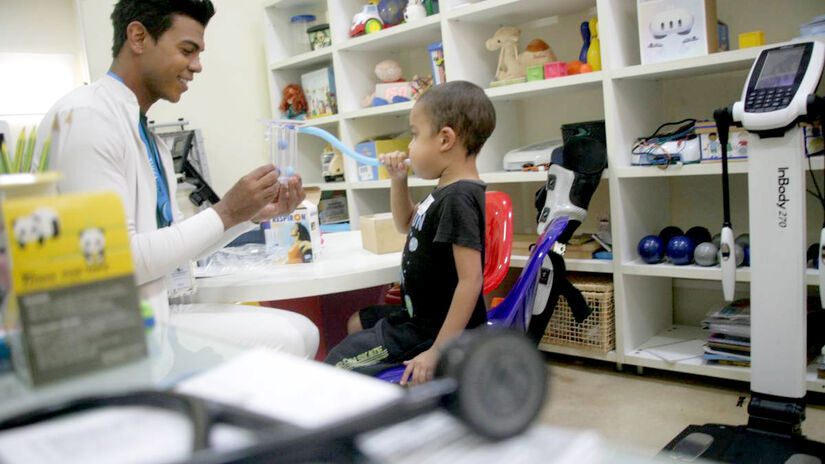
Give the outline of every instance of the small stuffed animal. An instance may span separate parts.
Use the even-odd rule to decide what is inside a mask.
[[[394,60],[385,60],[380,62],[375,66],[374,71],[377,78],[383,83],[404,82],[404,79],[401,78],[402,72],[401,64]],[[374,91],[362,99],[362,106],[367,107],[373,106],[375,95]]]
[[[305,119],[308,107],[305,95],[301,87],[296,84],[291,84],[284,87],[283,94],[279,109],[283,112],[287,119]]]
[[[498,63],[496,69],[495,77],[497,81],[504,81],[525,76],[524,68],[519,61],[519,57],[518,46],[521,30],[515,27],[502,27],[497,30],[493,36],[486,41],[486,48],[490,51],[500,50]]]
[[[405,22],[410,22],[415,20],[424,18],[427,16],[427,12],[421,0],[410,0],[406,7],[404,11],[404,16]]]

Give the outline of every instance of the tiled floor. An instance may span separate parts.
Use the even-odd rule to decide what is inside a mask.
[[[688,425],[712,423],[739,425],[747,423],[747,397],[739,407],[739,397],[748,395],[748,384],[646,369],[642,375],[637,375],[633,366],[617,373],[614,364],[579,359],[552,354],[546,358],[550,371],[550,394],[541,418],[544,423],[573,428],[595,430],[614,445],[648,455],[654,455]],[[825,442],[825,395],[808,393],[807,418],[803,424],[803,432],[809,439]]]

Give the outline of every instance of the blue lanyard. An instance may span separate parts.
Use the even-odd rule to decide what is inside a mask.
[[[167,181],[157,146],[146,125],[147,119],[143,114],[139,114],[139,132],[146,149],[152,167],[156,182],[157,203],[156,210],[156,218],[158,228],[169,226],[172,222],[172,216],[170,196]],[[109,70],[107,74],[125,85],[121,77]]]
[[[141,138],[146,146],[156,181],[157,197],[157,208],[156,210],[157,224],[159,228],[169,226],[172,222],[171,204],[167,181],[163,167],[156,144],[146,125],[146,117],[140,114],[140,122],[139,127]]]

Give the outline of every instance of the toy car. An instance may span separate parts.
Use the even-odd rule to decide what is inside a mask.
[[[362,10],[353,16],[351,28],[349,33],[350,37],[355,37],[366,33],[367,34],[379,31],[383,29],[383,22],[378,12],[377,6],[373,4],[368,4],[363,6]]]

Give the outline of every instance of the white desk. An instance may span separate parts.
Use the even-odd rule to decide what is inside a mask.
[[[194,301],[200,303],[224,303],[244,301],[268,301],[300,298],[337,293],[379,286],[400,280],[401,252],[378,255],[362,248],[361,243],[360,231],[325,233],[321,254],[317,262],[302,264],[287,264],[276,266],[265,272],[243,272],[225,276],[197,278],[197,292],[194,297]]]

